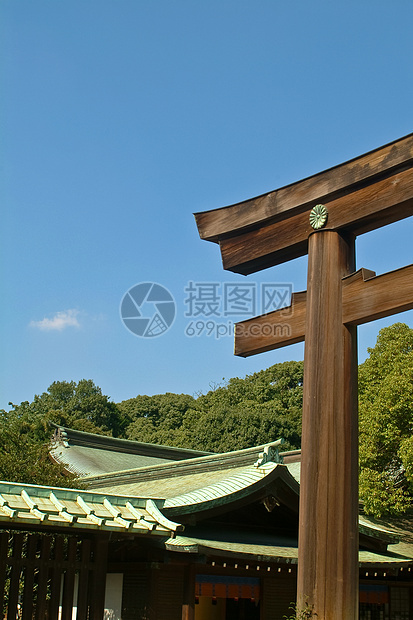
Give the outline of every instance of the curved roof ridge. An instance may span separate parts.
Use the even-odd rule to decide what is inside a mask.
[[[63,443],[67,448],[71,445],[86,445],[89,447],[96,447],[118,452],[128,452],[132,454],[146,455],[160,454],[173,459],[179,460],[179,457],[184,458],[209,455],[214,453],[186,448],[182,448],[142,442],[82,431],[51,423],[55,430],[52,443],[59,445]]]
[[[203,487],[165,500],[164,508],[169,509],[203,505],[212,502],[216,504],[220,499],[238,495],[240,493],[245,493],[245,489],[263,481],[280,464],[274,463],[266,463],[267,467],[262,470],[259,468],[252,468],[241,473],[237,473],[223,480],[207,485]]]
[[[396,543],[400,541],[400,534],[395,531],[388,528],[380,524],[375,523],[366,518],[365,515],[359,515],[359,529],[360,533],[364,533],[373,538],[377,538],[390,543]]]
[[[173,462],[161,463],[127,470],[111,472],[103,474],[87,476],[82,479],[92,488],[97,488],[101,486],[105,486],[108,482],[118,481],[125,481],[132,482],[138,479],[141,481],[147,477],[154,481],[157,477],[162,478],[175,476],[186,475],[188,470],[192,473],[200,473],[204,471],[208,471],[223,467],[228,468],[234,468],[244,465],[253,465],[257,457],[267,448],[275,449],[277,455],[276,462],[282,462],[282,458],[278,452],[277,448],[283,443],[282,438],[262,445],[224,453],[210,453],[206,455]]]

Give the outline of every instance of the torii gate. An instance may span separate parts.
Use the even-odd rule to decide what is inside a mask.
[[[200,238],[219,243],[225,269],[245,275],[285,262],[308,253],[307,292],[293,294],[289,311],[280,310],[236,324],[234,354],[245,357],[305,340],[301,481],[297,597],[297,609],[304,609],[307,603],[316,613],[317,620],[356,620],[358,616],[358,426],[357,399],[357,325],[413,308],[413,265],[376,277],[374,272],[364,269],[355,272],[355,236],[413,215],[413,133],[401,139],[348,162],[267,194],[231,206],[195,214]]]

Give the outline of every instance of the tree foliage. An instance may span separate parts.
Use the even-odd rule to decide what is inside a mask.
[[[359,434],[360,456],[360,496],[364,503],[366,512],[378,516],[388,513],[397,514],[403,512],[410,506],[413,485],[413,330],[403,323],[397,323],[380,331],[375,347],[368,350],[369,356],[364,363],[359,366]]]
[[[303,370],[303,362],[285,362],[248,376],[244,379],[232,378],[225,385],[212,390],[196,399],[188,395],[167,394],[152,396],[139,396],[122,402],[119,406],[125,415],[132,420],[126,431],[127,438],[146,442],[157,443],[215,452],[221,452],[239,449],[262,444],[282,437],[286,440],[285,449],[300,447]]]
[[[36,395],[32,403],[26,401],[18,405],[13,405],[10,411],[0,411],[0,478],[9,481],[62,486],[79,486],[79,482],[75,477],[67,476],[63,477],[63,468],[51,462],[48,456],[48,448],[52,432],[51,422],[80,430],[104,434],[121,435],[128,421],[115,403],[110,402],[107,396],[102,395],[101,390],[91,380],[82,380],[77,383],[73,382],[55,382],[40,396]]]
[[[65,381],[55,382],[40,396],[35,396],[34,401],[28,406],[35,418],[42,421],[43,428],[47,428],[49,422],[88,432],[93,432],[107,434],[117,437],[122,435],[128,421],[115,403],[111,402],[107,396],[103,395],[101,389],[90,380],[82,379],[78,383]]]
[[[33,427],[25,411],[20,415],[16,415],[15,411],[9,412],[0,411],[0,479],[7,481],[54,486],[79,487],[77,479],[73,476],[64,475],[62,466],[52,463],[49,457],[48,448],[48,441],[42,442],[33,431]]]

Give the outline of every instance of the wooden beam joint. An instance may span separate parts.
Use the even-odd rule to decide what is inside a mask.
[[[358,325],[405,311],[413,309],[413,264],[397,270],[376,276],[374,271],[363,268],[342,279],[342,321],[344,325]],[[306,291],[292,294],[291,303],[288,307],[244,321],[235,324],[235,332],[234,355],[245,357],[272,350],[296,343],[304,341],[305,337],[305,328],[307,296]]]

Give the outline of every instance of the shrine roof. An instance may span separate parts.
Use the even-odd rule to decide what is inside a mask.
[[[413,511],[411,510],[404,515],[396,517],[375,518],[369,515],[359,515],[359,523],[361,528],[367,527],[371,533],[376,529],[376,534],[377,538],[383,538],[389,540],[390,543],[388,547],[392,552],[413,557]],[[393,537],[391,541],[388,537]]]
[[[246,538],[245,532],[241,531],[234,531],[231,540],[217,540],[210,538],[191,536],[179,535],[166,541],[165,545],[168,550],[177,552],[202,554],[207,556],[241,558],[253,561],[266,561],[288,563],[297,563],[298,551],[296,541],[285,538],[275,536],[271,537],[267,536],[267,540],[256,541],[250,538]]]
[[[284,477],[286,485],[295,487],[294,494],[298,497],[298,486],[285,467],[280,465],[284,457],[278,452],[282,440],[250,448],[219,454],[204,453],[196,451],[173,450],[173,456],[188,456],[181,460],[160,459],[148,462],[149,455],[170,455],[171,448],[114,439],[59,427],[51,452],[53,458],[65,464],[67,470],[80,474],[88,489],[118,495],[139,497],[144,496],[160,501],[168,514],[178,515],[206,512],[219,506],[224,507],[241,500],[250,501],[257,495],[264,495],[266,487],[276,480]],[[88,470],[80,458],[86,454],[89,471],[93,463],[99,462],[101,471],[106,461],[106,470],[95,475],[84,475]],[[122,467],[125,455],[137,460],[134,468],[117,471],[107,471],[115,466]],[[287,460],[298,458],[297,451],[282,453]],[[118,446],[126,452],[116,453]],[[144,457],[143,462],[138,463],[142,452]]]
[[[220,558],[235,561],[239,559],[254,563],[265,562],[273,562],[289,564],[296,564],[298,559],[298,540],[297,531],[292,528],[288,521],[280,522],[280,517],[275,516],[273,527],[248,528],[242,519],[235,523],[217,528],[211,520],[186,526],[185,532],[165,541],[165,545],[168,550],[184,553],[197,553],[216,559]],[[412,515],[403,518],[401,525],[397,519],[386,520],[381,523],[363,516],[359,519],[360,533],[359,567],[373,567],[413,567],[413,550]]]
[[[195,536],[189,536],[180,534],[173,538],[166,540],[165,545],[168,550],[183,553],[203,554],[207,557],[241,559],[253,562],[273,562],[289,564],[298,564],[298,547],[296,541],[275,536],[267,536],[266,540],[257,541],[252,538],[246,537],[245,532],[234,531],[231,540],[216,540],[212,538],[203,538]],[[399,545],[388,546],[387,551],[383,552],[359,549],[359,566],[367,568],[371,566],[389,567],[396,566],[400,567],[413,565],[413,546],[404,545],[402,550]]]
[[[258,500],[262,500],[270,494],[277,496],[278,483],[289,489],[298,496],[299,488],[295,481],[290,475],[286,467],[280,463],[268,462],[260,466],[255,466],[229,472],[220,480],[215,482],[208,478],[208,484],[167,499],[162,507],[167,515],[182,515],[204,513],[225,506],[226,510],[230,510],[232,504],[251,503]]]
[[[184,553],[202,554],[208,557],[234,560],[241,559],[254,563],[265,562],[273,562],[291,564],[298,564],[298,532],[288,527],[288,523],[283,523],[275,517],[276,526],[270,527],[249,528],[239,520],[237,524],[222,526],[218,529],[211,520],[186,526],[185,531],[165,541],[165,545],[168,550]],[[363,516],[359,518],[360,535],[359,566],[367,568],[374,566],[383,568],[390,567],[413,567],[413,561],[413,514],[402,519],[394,519],[382,520],[380,524],[375,520]]]
[[[278,454],[278,448],[281,444],[281,440],[264,445],[226,453],[214,454],[173,462],[163,463],[95,476],[87,476],[82,479],[89,488],[100,489],[118,493],[135,494],[139,495],[143,490],[153,497],[168,499],[194,492],[207,486],[219,484],[230,478],[237,477],[240,486],[248,486],[251,482],[262,478],[265,470],[255,465],[262,455],[267,454],[264,460],[273,462],[269,469],[282,461],[282,453]],[[265,472],[270,472],[266,467]]]
[[[153,534],[162,536],[168,550],[189,553],[202,553],[208,556],[241,557],[258,561],[297,562],[297,546],[296,533],[291,528],[293,513],[298,514],[300,451],[278,453],[281,440],[266,445],[228,453],[208,455],[173,462],[157,464],[130,471],[113,472],[105,475],[84,478],[84,483],[101,485],[99,489],[77,490],[4,482],[0,482],[0,524],[8,528],[26,528],[44,531],[85,531],[92,530],[134,534]],[[383,565],[381,566],[413,564],[413,532],[411,515],[403,520],[377,520],[361,515],[359,520],[360,542],[359,566]],[[271,516],[264,527],[260,528],[247,526],[253,505],[264,509],[262,503]],[[237,522],[245,524],[222,527],[226,514],[238,515]],[[185,536],[175,534],[186,527]]]
[[[93,434],[58,426],[55,431],[50,452],[52,459],[65,466],[66,470],[81,477],[92,475],[101,475],[109,472],[133,469],[178,461],[211,454],[208,452],[157,445]]]
[[[163,535],[182,529],[182,526],[166,518],[152,499],[144,497],[130,497],[96,493],[84,490],[76,490],[8,482],[0,482],[0,524],[10,527],[20,527],[56,531],[62,530],[87,531],[91,530],[145,534],[149,533]]]
[[[280,493],[284,502],[287,494],[293,511],[297,511],[300,479],[301,455],[300,450],[279,452],[282,440],[250,448],[219,454],[173,448],[118,439],[76,431],[59,427],[52,451],[54,459],[60,449],[60,462],[69,461],[71,471],[76,464],[89,493],[106,494],[104,496],[146,498],[156,501],[166,515],[179,519],[192,514],[202,518],[214,511],[225,512],[233,506],[246,505],[271,494],[275,496]],[[387,545],[413,544],[413,538],[406,543],[411,522],[406,524],[406,531],[400,530],[401,537],[393,532],[391,523],[375,521],[364,515],[359,515],[359,534],[370,541],[376,539]],[[80,454],[87,454],[88,463],[100,462],[100,472],[96,475],[85,475],[80,469]],[[111,467],[124,465],[129,457],[135,467],[118,471],[108,471]],[[102,471],[106,458],[106,471]],[[175,460],[164,458],[174,456]]]

